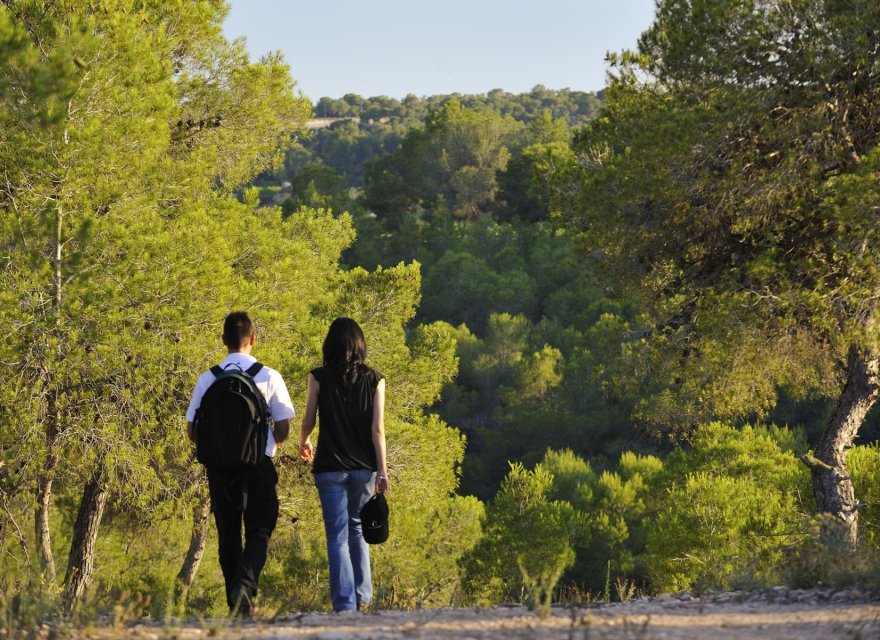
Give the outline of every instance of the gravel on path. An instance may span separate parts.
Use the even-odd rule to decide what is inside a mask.
[[[31,637],[79,640],[285,640],[481,640],[491,639],[514,640],[749,640],[763,638],[778,640],[880,640],[880,598],[875,594],[814,590],[798,592],[779,588],[754,595],[731,592],[694,597],[687,593],[632,600],[628,602],[593,606],[555,607],[545,619],[519,605],[487,608],[446,608],[409,611],[380,611],[366,614],[300,613],[270,620],[258,617],[243,624],[225,620],[138,624],[122,628],[102,627],[63,631],[55,629]]]

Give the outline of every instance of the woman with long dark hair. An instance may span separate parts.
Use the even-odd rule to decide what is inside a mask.
[[[300,458],[311,462],[314,479],[319,494],[328,547],[331,601],[334,611],[363,609],[371,602],[372,594],[369,548],[362,535],[360,510],[375,492],[385,493],[388,489],[384,420],[385,381],[383,375],[365,364],[367,350],[363,333],[359,325],[351,318],[340,317],[333,321],[323,344],[323,366],[313,369],[308,376],[307,398],[300,433]],[[317,448],[312,447],[310,436],[316,424],[316,412],[320,420]]]

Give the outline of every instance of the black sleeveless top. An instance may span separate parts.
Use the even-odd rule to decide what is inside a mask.
[[[319,385],[318,408],[319,431],[315,456],[312,469],[313,473],[321,472],[362,469],[377,470],[376,456],[372,438],[373,399],[378,384],[384,375],[364,365],[356,381],[350,384],[339,379],[333,369],[323,366],[310,371]]]

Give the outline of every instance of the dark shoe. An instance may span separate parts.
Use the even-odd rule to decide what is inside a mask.
[[[231,617],[242,620],[247,619],[251,617],[253,608],[250,596],[245,588],[241,587],[235,599],[235,604],[230,612]]]

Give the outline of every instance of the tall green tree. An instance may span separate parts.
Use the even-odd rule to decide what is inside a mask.
[[[645,314],[638,325],[619,325],[625,336],[626,366],[609,373],[620,389],[638,389],[643,398],[636,415],[657,430],[683,433],[710,416],[763,416],[773,407],[780,387],[801,398],[810,393],[837,398],[837,407],[807,461],[819,510],[836,515],[849,542],[856,541],[858,505],[846,465],[847,453],[880,388],[880,318],[877,293],[880,288],[880,249],[876,211],[880,201],[880,113],[880,5],[870,0],[660,0],[654,24],[640,39],[638,50],[613,57],[615,68],[601,116],[577,135],[567,162],[555,163],[556,207],[561,221],[573,231],[610,286],[638,301]]]
[[[64,603],[74,607],[90,582],[99,523],[110,495],[127,496],[141,506],[174,487],[165,470],[175,457],[187,454],[177,419],[185,396],[174,374],[191,369],[209,350],[201,327],[234,305],[251,306],[289,278],[264,268],[269,238],[251,232],[262,225],[250,208],[230,198],[230,190],[250,180],[263,167],[279,159],[280,144],[305,123],[310,105],[294,95],[287,67],[276,55],[252,64],[242,42],[228,43],[220,31],[226,5],[212,0],[173,3],[127,0],[94,3],[74,0],[50,4],[21,0],[0,5],[0,172],[0,223],[3,251],[1,315],[10,335],[1,348],[3,373],[15,383],[3,389],[10,407],[2,432],[8,462],[35,486],[35,536],[41,565],[50,580],[55,574],[49,523],[55,482],[60,479],[68,491],[82,491],[64,583]]]
[[[412,129],[401,142],[401,147],[394,155],[379,159],[367,171],[364,202],[379,215],[399,214],[399,209],[429,204],[440,195],[449,203],[453,213],[460,218],[474,219],[494,202],[498,187],[496,173],[505,168],[522,125],[511,117],[488,109],[465,108],[456,100],[451,100],[428,115],[424,129]]]

